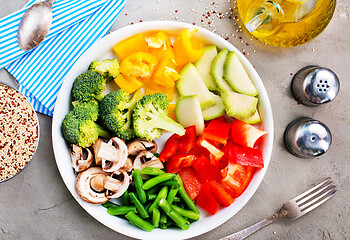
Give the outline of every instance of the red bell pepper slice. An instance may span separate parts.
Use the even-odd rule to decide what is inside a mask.
[[[176,134],[173,134],[167,141],[163,149],[160,154],[160,160],[164,162],[166,161],[176,153],[178,144],[178,140],[180,136]]]
[[[210,182],[210,187],[214,197],[218,203],[222,206],[227,207],[231,205],[234,201],[234,197],[233,199],[232,196],[226,192],[224,188],[219,184],[215,182]]]
[[[254,174],[255,170],[255,168],[253,167],[236,164],[230,162],[228,166],[225,169],[221,170],[222,178],[223,176],[222,183],[222,184],[226,191],[234,198],[238,197],[245,191],[249,184]]]
[[[201,156],[192,162],[192,167],[195,171],[197,174],[199,178],[202,183],[213,181],[221,182],[221,177],[220,172],[215,166],[211,164],[207,158],[203,156]]]
[[[210,142],[206,140],[202,137],[198,137],[197,142],[198,145],[204,148],[209,151],[210,155],[210,163],[214,165],[216,167],[218,167],[220,162],[220,159],[224,156],[224,152],[222,151],[214,145],[210,143]]]
[[[183,182],[184,187],[188,195],[190,196],[191,200],[193,200],[197,197],[202,186],[201,182],[199,180],[197,175],[194,170],[190,167],[186,167],[188,168],[184,168],[180,171],[179,172],[181,178]]]
[[[264,163],[262,154],[260,150],[247,147],[243,147],[229,142],[226,146],[225,145],[224,151],[229,161],[229,162],[236,163],[242,165],[255,167],[259,168],[263,168],[264,167]]]
[[[189,153],[194,146],[196,142],[196,129],[195,125],[194,125],[186,128],[185,134],[178,139],[178,143],[177,152],[181,154],[188,153]]]
[[[231,133],[231,140],[235,143],[244,147],[248,147],[253,148],[258,145],[262,138],[267,132],[260,130],[253,126],[242,121],[236,119],[232,124]]]
[[[212,193],[210,187],[210,185],[207,181],[202,187],[198,195],[196,202],[196,204],[209,213],[209,214],[214,215],[218,210],[218,205]]]
[[[196,155],[190,154],[177,154],[168,159],[168,160],[165,167],[167,173],[175,173],[179,172],[182,168],[191,166],[193,161],[196,159]]]
[[[231,124],[226,123],[220,120],[214,119],[209,124],[204,130],[202,135],[204,139],[209,140],[220,143],[224,145],[226,145],[227,139],[228,139],[231,128]]]

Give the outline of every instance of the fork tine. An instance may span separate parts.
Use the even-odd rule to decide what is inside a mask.
[[[335,190],[335,186],[331,186],[331,188],[327,188],[326,191],[322,191],[320,194],[310,201],[307,202],[299,206],[302,210],[303,210],[311,206],[315,203],[319,201],[321,199],[328,195],[330,193],[334,191]]]
[[[332,197],[334,196],[334,195],[337,191],[338,190],[333,190],[332,192],[325,196],[320,200],[321,199],[316,199],[319,201],[317,202],[312,205],[310,205],[310,206],[303,209],[302,210],[302,214],[300,215],[303,215],[311,211],[319,206],[328,200]]]
[[[303,198],[302,198],[295,202],[298,204],[299,208],[300,207],[305,204],[307,203],[311,200],[315,198],[319,195],[328,190],[330,188],[335,186],[332,185],[332,181],[330,181],[328,182],[308,195]]]
[[[329,181],[330,181],[331,178],[329,176],[328,178],[319,184],[305,192],[301,194],[293,199],[291,200],[294,200],[296,202],[300,201],[303,198],[309,194],[313,192],[322,186]]]

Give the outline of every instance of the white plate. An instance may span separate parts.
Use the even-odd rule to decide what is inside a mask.
[[[246,204],[256,191],[262,180],[269,164],[272,149],[274,132],[273,125],[272,111],[267,93],[259,76],[253,67],[245,57],[233,46],[222,38],[207,30],[189,24],[170,21],[150,21],[136,24],[125,27],[113,32],[97,42],[83,54],[68,73],[60,90],[56,104],[53,118],[52,131],[53,147],[57,165],[61,175],[67,187],[78,203],[92,216],[106,226],[118,232],[131,237],[142,239],[182,239],[194,237],[207,232],[219,226],[232,217]],[[208,215],[205,211],[201,211],[201,217],[198,221],[191,224],[190,229],[186,231],[174,229],[160,230],[162,229],[156,229],[151,232],[146,232],[137,228],[130,224],[125,220],[108,215],[106,209],[100,205],[94,205],[82,201],[76,191],[74,186],[76,177],[71,166],[68,146],[61,133],[61,124],[64,117],[70,110],[71,95],[70,95],[73,82],[76,77],[88,69],[91,61],[112,57],[116,57],[112,51],[114,45],[122,40],[139,33],[157,30],[163,30],[171,34],[179,33],[182,29],[194,27],[199,29],[195,36],[205,40],[209,44],[215,44],[221,49],[225,47],[232,51],[236,51],[249,75],[253,81],[259,92],[259,109],[262,119],[261,128],[268,132],[262,144],[262,150],[265,167],[257,172],[245,192],[239,197],[235,201],[232,205],[226,208],[221,208],[214,216]],[[161,138],[158,142],[162,142],[165,138]]]

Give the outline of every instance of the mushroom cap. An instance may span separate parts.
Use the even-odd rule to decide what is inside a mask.
[[[133,167],[135,168],[133,169],[139,169],[140,171],[145,168],[148,167],[153,167],[161,169],[164,168],[164,167],[161,161],[152,153],[148,151],[141,151],[137,156],[134,161]]]
[[[104,191],[98,192],[92,189],[90,184],[92,177],[93,179],[96,175],[101,174],[108,175],[99,167],[91,167],[86,170],[82,172],[79,173],[76,179],[75,187],[80,197],[85,201],[89,203],[97,204],[101,204],[106,202],[110,199],[106,197],[106,192]]]
[[[111,199],[112,198],[117,198],[121,196],[127,190],[129,186],[129,174],[128,176],[127,172],[122,172],[118,171],[113,173],[112,172],[111,176],[108,176],[105,183],[105,188],[107,189],[106,194],[107,198]]]
[[[101,142],[97,156],[102,158],[102,169],[106,172],[114,172],[116,171],[124,165],[126,161],[128,156],[128,152],[127,147],[123,140],[117,137],[114,137],[109,140],[108,144]]]
[[[72,144],[71,147],[71,159],[72,167],[74,168],[75,172],[80,172],[85,170],[89,168],[91,165],[93,161],[93,155],[89,148],[82,148],[74,144]]]
[[[138,138],[131,142],[127,145],[129,155],[136,157],[141,151],[148,151],[152,153],[155,153],[157,150],[157,145],[155,141],[150,141],[143,139]]]

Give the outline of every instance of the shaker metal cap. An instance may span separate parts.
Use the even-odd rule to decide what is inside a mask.
[[[327,126],[319,121],[311,119],[312,118],[303,117],[295,120],[290,123],[287,127],[284,136],[285,145],[290,152],[296,156],[302,158],[307,158],[316,157],[321,155],[325,153],[329,148],[331,144],[332,138],[331,133]]]
[[[305,105],[310,106],[315,106],[332,101],[337,95],[339,91],[340,85],[339,79],[335,73],[331,69],[315,66],[307,66],[298,72],[293,79],[292,86],[293,93],[297,101]]]

